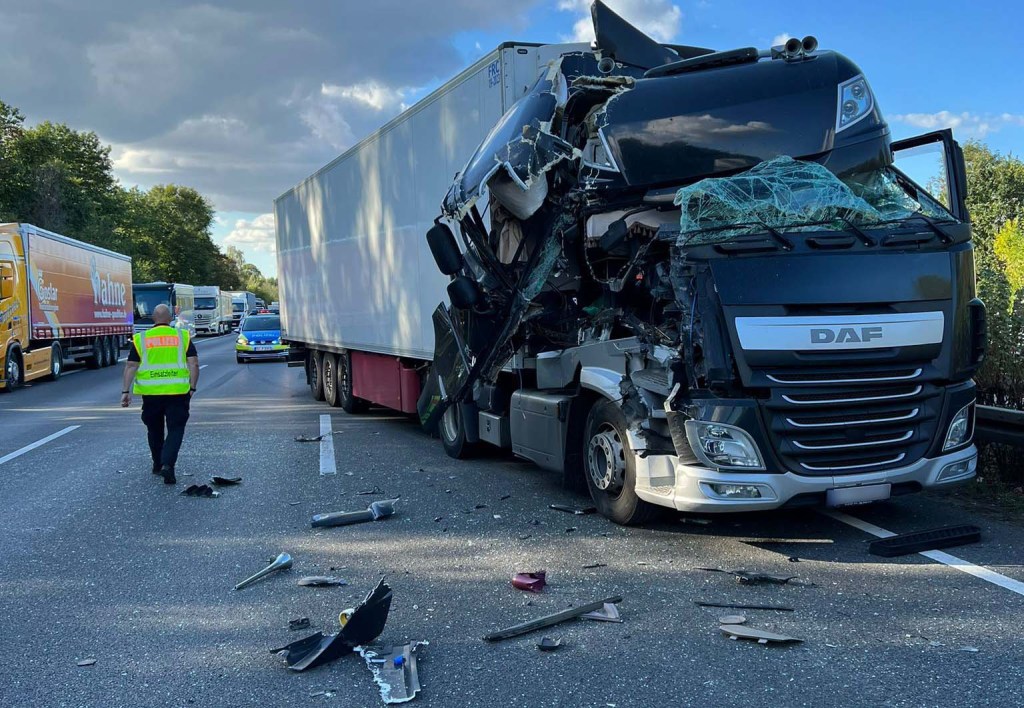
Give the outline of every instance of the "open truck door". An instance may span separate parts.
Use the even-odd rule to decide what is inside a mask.
[[[962,149],[954,138],[951,129],[944,129],[893,142],[891,146],[895,166],[918,186],[944,205],[959,221],[965,222],[969,220],[966,204],[967,189],[966,170]]]

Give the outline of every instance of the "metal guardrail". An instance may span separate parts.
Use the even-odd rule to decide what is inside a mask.
[[[1005,444],[1024,447],[1024,411],[1020,411],[989,406],[979,405],[976,409],[976,437],[979,441]]]

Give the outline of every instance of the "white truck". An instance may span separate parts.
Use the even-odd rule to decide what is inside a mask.
[[[230,331],[232,327],[232,299],[229,293],[221,290],[218,286],[194,286],[195,329],[197,334],[212,334],[217,335],[224,334]]]
[[[496,445],[561,475],[568,485],[587,488],[600,513],[620,524],[642,523],[661,506],[682,511],[732,512],[806,505],[844,506],[964,483],[975,475],[973,374],[985,355],[985,309],[976,296],[963,155],[949,130],[894,142],[864,73],[849,59],[807,37],[774,47],[722,51],[656,43],[596,1],[593,6],[595,45],[503,45],[274,201],[283,338],[292,345],[291,364],[304,366],[312,396],[356,414],[372,403],[416,415],[454,458],[470,455],[480,444]],[[942,154],[942,194],[931,194],[896,166],[897,154],[933,148]]]
[[[231,313],[232,327],[237,330],[245,316],[255,307],[256,301],[256,297],[254,293],[247,291],[231,291],[229,294],[231,298]]]

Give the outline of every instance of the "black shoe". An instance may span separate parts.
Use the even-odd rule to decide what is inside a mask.
[[[161,465],[158,463],[154,463],[152,467],[152,473],[155,475],[161,475],[162,473],[161,469]]]
[[[164,483],[170,485],[176,484],[176,478],[174,472],[174,468],[168,465],[163,465],[160,470],[160,474],[163,476]]]

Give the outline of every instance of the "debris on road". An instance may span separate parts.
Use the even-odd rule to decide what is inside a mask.
[[[288,630],[293,631],[302,629],[306,629],[310,627],[310,621],[308,617],[302,617],[290,620],[289,621]]]
[[[973,525],[959,525],[893,536],[871,542],[869,546],[869,553],[877,556],[892,557],[930,550],[935,550],[979,542],[981,538],[981,529]]]
[[[366,510],[350,512],[337,512],[313,515],[310,526],[317,527],[331,527],[354,524],[378,520],[392,516],[395,512],[394,506],[398,498],[388,500],[374,501]]]
[[[681,517],[680,520],[683,523],[705,526],[709,525],[713,522],[711,520],[702,518],[686,517]]]
[[[181,495],[199,497],[206,497],[211,498],[219,496],[219,493],[215,491],[208,485],[204,485],[193,484],[186,487],[181,493]]]
[[[323,587],[342,586],[347,585],[347,582],[341,578],[333,576],[305,576],[298,581],[298,586],[311,587]]]
[[[94,658],[87,658],[77,662],[77,666],[82,667],[86,667],[95,665],[98,661]]]
[[[486,641],[498,641],[522,635],[540,629],[558,624],[581,616],[587,613],[602,609],[606,603],[616,604],[623,601],[621,596],[613,596],[606,599],[586,604],[576,608],[572,608],[548,615],[487,634],[482,638]]]
[[[325,635],[320,632],[278,648],[269,650],[273,654],[286,652],[286,662],[289,669],[299,672],[322,665],[351,653],[359,646],[364,646],[378,637],[384,629],[392,601],[392,591],[389,585],[382,579],[357,608],[343,612],[340,619],[344,618],[341,629],[337,634]]]
[[[583,569],[595,569],[605,567],[607,567],[607,564],[598,562],[596,563],[590,564],[582,566]]]
[[[211,478],[211,484],[219,486],[229,486],[241,483],[243,477],[232,477],[216,476],[216,475]]]
[[[322,434],[314,437],[302,435],[297,436],[293,439],[297,442],[320,442],[325,438],[331,435],[341,434],[344,431],[330,431],[332,432]]]
[[[569,534],[574,532],[578,530],[578,527],[572,526],[574,527],[568,527],[565,529],[565,533]]]
[[[965,646],[960,649],[960,651],[971,653],[975,653],[979,652],[979,648],[972,646]]]
[[[745,624],[747,620],[745,616],[739,615],[724,615],[718,619],[719,624],[724,625],[740,625]]]
[[[591,620],[621,623],[623,622],[616,605],[611,603],[605,603],[601,609],[581,615],[581,619],[587,619]]]
[[[512,584],[516,589],[533,592],[541,592],[546,584],[546,570],[542,570],[534,572],[526,572],[516,573],[512,579]]]
[[[357,495],[382,495],[385,493],[376,485],[371,489],[357,492]]]
[[[421,689],[418,677],[417,658],[417,648],[429,645],[427,641],[419,641],[386,649],[381,647],[356,647],[356,651],[363,657],[372,673],[375,681],[379,687],[382,700],[386,704],[403,703],[412,700]]]
[[[783,606],[771,605],[745,604],[719,603],[713,602],[695,601],[696,606],[716,608],[772,611],[793,612],[793,608]]]
[[[509,499],[513,495],[509,494],[504,494],[506,495],[502,495],[499,500],[502,501]]]
[[[759,644],[778,643],[799,643],[804,641],[802,639],[774,633],[754,628],[738,625],[723,625],[718,628],[732,640],[743,639],[756,640]]]
[[[292,567],[292,557],[287,553],[281,553],[265,568],[239,583],[234,586],[234,590],[240,590],[276,571],[288,569]]]
[[[556,650],[561,646],[562,642],[561,638],[555,638],[544,636],[537,645],[537,648],[542,651],[549,652]]]
[[[799,580],[796,576],[789,576],[775,575],[760,573],[744,570],[726,570],[715,568],[708,568],[700,567],[695,569],[697,570],[727,574],[736,577],[738,583],[754,585],[763,584],[768,584],[808,586],[812,586],[815,584],[808,582]]]
[[[550,504],[549,509],[557,510],[573,514],[574,515],[588,515],[596,513],[597,509],[594,507],[585,507],[581,508],[560,504]]]

